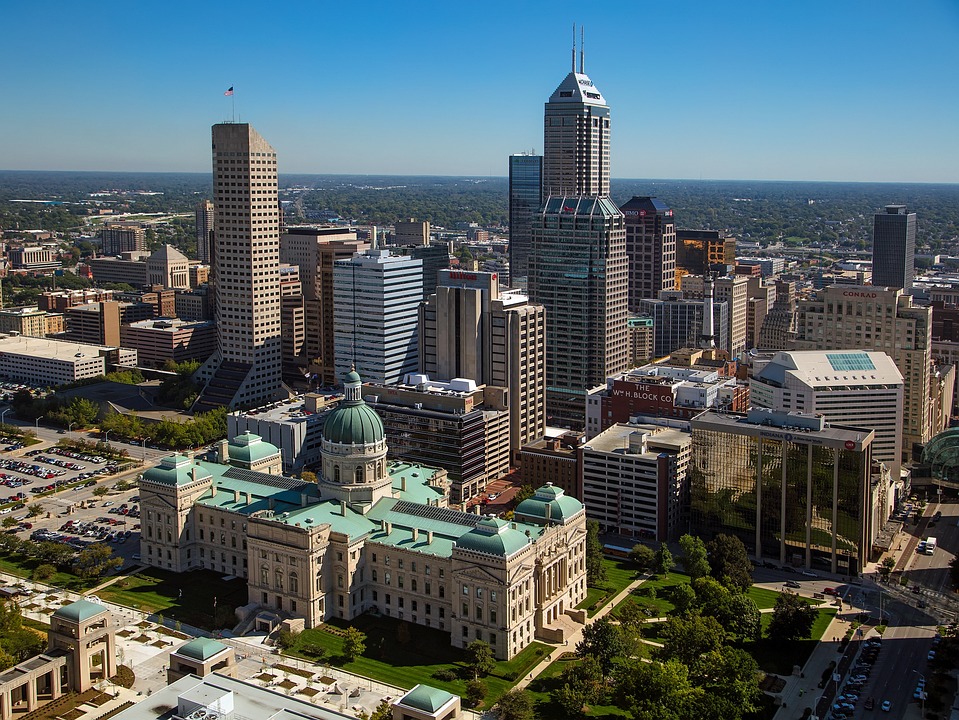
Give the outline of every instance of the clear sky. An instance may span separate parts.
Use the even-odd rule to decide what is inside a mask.
[[[4,3],[0,66],[0,169],[210,171],[209,125],[231,117],[231,100],[222,93],[234,85],[237,120],[251,122],[278,151],[280,173],[506,175],[509,153],[543,150],[543,104],[569,70],[572,22],[586,25],[586,70],[612,107],[612,176],[626,178],[762,179],[959,182],[959,0],[645,0],[581,2],[515,0],[367,2],[361,0],[90,2],[32,0]]]

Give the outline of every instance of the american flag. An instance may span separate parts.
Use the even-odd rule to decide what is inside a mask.
[[[232,85],[228,90],[224,92],[225,97],[226,96],[233,96],[234,94],[234,88]]]

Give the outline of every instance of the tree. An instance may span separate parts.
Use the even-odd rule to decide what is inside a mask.
[[[513,689],[502,696],[497,704],[495,711],[496,717],[500,720],[532,720],[533,716],[533,704],[530,695],[525,690]]]
[[[567,667],[563,672],[560,680],[561,684],[552,694],[552,699],[563,708],[566,717],[575,717],[583,714],[583,710],[586,705],[596,704],[602,699],[605,692],[606,686],[601,667],[596,659],[591,656],[586,656],[580,663]]]
[[[466,689],[466,698],[467,704],[471,707],[476,707],[483,701],[488,693],[488,687],[486,682],[479,678],[475,678],[467,682]]]
[[[709,652],[719,649],[724,643],[726,636],[724,629],[714,617],[693,614],[687,617],[671,617],[664,624],[660,633],[663,640],[663,646],[658,653],[661,660],[677,660],[688,666],[692,665],[697,658]]]
[[[710,571],[710,566],[707,557],[707,551],[706,546],[702,539],[685,533],[680,539],[679,543],[683,551],[683,556],[679,559],[685,571],[693,580],[708,575]]]
[[[686,666],[675,660],[668,660],[662,663],[633,662],[620,666],[615,678],[616,704],[627,712],[635,720],[685,720],[698,717],[692,710],[702,692],[691,685]]]
[[[84,578],[99,578],[112,569],[122,567],[123,559],[114,556],[111,548],[101,542],[85,547],[78,555],[75,564],[75,571],[78,576]]]
[[[685,615],[695,607],[697,598],[694,590],[689,584],[683,583],[673,587],[670,593],[670,599],[674,606],[677,615]]]
[[[33,569],[32,576],[35,581],[45,581],[51,578],[56,573],[56,569],[53,565],[47,564],[40,564]]]
[[[98,498],[102,498],[109,493],[107,486],[100,485],[95,487],[93,491],[93,495]]]
[[[894,569],[896,562],[894,558],[887,556],[882,562],[879,567],[879,571],[884,581],[888,581],[889,577]]]
[[[707,544],[707,554],[712,576],[731,589],[737,589],[741,592],[745,592],[752,585],[752,566],[748,558],[744,544],[739,538],[731,535],[719,534]]]
[[[810,605],[797,595],[781,593],[778,598],[766,633],[769,638],[779,640],[788,640],[809,639],[813,625],[819,613],[816,608]]]
[[[473,672],[475,678],[487,675],[492,672],[495,667],[495,659],[491,646],[485,642],[480,640],[474,640],[467,645],[466,649],[466,664]]]
[[[587,584],[595,587],[606,582],[607,576],[602,549],[602,544],[599,539],[599,523],[594,520],[587,520],[586,556]]]
[[[293,647],[297,640],[299,633],[295,633],[286,628],[282,628],[278,634],[276,641],[276,643],[282,650],[287,650]]]
[[[690,679],[697,686],[705,690],[705,695],[712,697],[713,713],[708,713],[703,710],[697,717],[715,717],[723,720],[737,718],[745,714],[756,712],[760,692],[758,683],[759,677],[759,668],[754,658],[742,649],[726,646],[705,654],[696,660],[690,668]]]
[[[630,645],[622,628],[612,623],[608,618],[604,618],[585,626],[582,631],[583,639],[576,645],[576,654],[583,658],[590,656],[596,659],[605,677],[611,674],[614,659],[627,655],[630,649]]]
[[[647,617],[640,604],[634,601],[628,601],[623,604],[618,613],[618,618],[622,627],[632,633],[638,632],[642,626],[646,621]]]
[[[648,546],[640,543],[633,546],[629,554],[629,558],[643,571],[647,570],[653,567],[655,562],[656,554],[654,550]]]
[[[675,564],[673,558],[672,554],[665,543],[661,543],[660,547],[656,552],[656,556],[654,564],[655,571],[659,574],[665,575],[671,571]]]
[[[27,505],[27,509],[29,516],[37,516],[42,514],[44,510],[42,503],[32,503]]]
[[[366,635],[354,627],[348,627],[344,633],[343,652],[347,662],[353,662],[366,651]]]
[[[388,701],[384,700],[380,704],[370,715],[362,711],[360,715],[361,720],[391,720],[393,716],[392,710],[392,706]]]
[[[307,483],[316,484],[318,480],[317,476],[314,472],[307,470],[303,470],[300,474],[300,479]]]
[[[729,633],[745,641],[756,640],[760,637],[762,626],[760,609],[754,600],[747,595],[733,595],[729,604],[729,616],[728,621],[724,626]]]
[[[15,518],[9,515],[5,517],[0,525],[4,528],[11,528],[18,525],[19,521]]]

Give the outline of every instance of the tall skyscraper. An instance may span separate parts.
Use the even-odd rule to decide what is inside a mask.
[[[279,269],[279,224],[276,151],[247,123],[222,123],[212,127],[215,222],[213,249],[218,349],[197,374],[206,383],[194,407],[199,410],[219,406],[252,407],[272,401],[282,394],[281,303]]]
[[[528,288],[531,301],[546,308],[547,338],[547,410],[555,422],[577,427],[584,426],[586,390],[605,382],[607,377],[627,369],[629,357],[627,334],[627,265],[624,216],[608,197],[586,196],[551,196],[541,211],[533,228],[533,248],[529,260]]]
[[[676,289],[676,237],[673,220],[673,211],[656,197],[634,197],[619,208],[625,216],[626,234],[626,251],[628,259],[629,296],[629,312],[636,313],[641,300],[645,298],[656,299],[662,291]]]
[[[602,95],[584,71],[584,54],[581,48],[579,73],[575,67],[575,44],[573,50],[573,65],[570,72],[546,103],[544,123],[545,146],[543,161],[543,195],[609,195],[610,169],[610,111]]]
[[[416,373],[419,365],[417,326],[419,305],[422,300],[422,261],[411,257],[391,255],[390,250],[369,250],[350,259],[336,262],[334,268],[334,347],[336,375],[341,378],[353,368],[371,383],[394,384],[401,382],[407,373]]]
[[[906,205],[887,205],[884,213],[875,213],[874,222],[872,284],[877,287],[888,287],[909,290],[912,286],[914,275],[914,261],[916,238],[916,213],[908,213]]]
[[[527,297],[518,293],[500,293],[496,274],[482,272],[472,273],[445,270],[439,273],[439,283],[434,293],[420,307],[420,370],[434,380],[450,381],[456,378],[472,379],[478,384],[508,388],[508,403],[510,414],[510,450],[515,453],[525,444],[540,439],[545,433],[545,402],[546,380],[545,357],[546,335],[545,308],[529,303]]]
[[[510,274],[511,279],[528,276],[528,257],[531,249],[533,220],[542,203],[542,187],[543,157],[531,154],[516,154],[509,157],[509,223],[510,229],[509,252]]]
[[[197,256],[200,261],[204,263],[211,263],[211,237],[213,232],[214,218],[214,207],[212,202],[208,200],[203,200],[195,207],[195,227],[197,246]]]

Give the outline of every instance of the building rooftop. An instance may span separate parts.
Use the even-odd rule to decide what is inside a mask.
[[[106,351],[116,350],[117,347],[87,344],[70,341],[31,337],[20,335],[13,335],[0,338],[0,352],[5,352],[30,355],[37,357],[65,359],[78,359],[99,357]]]
[[[892,359],[886,353],[855,350],[834,350],[830,351],[781,351],[776,353],[767,365],[754,375],[754,379],[759,382],[768,382],[774,385],[783,386],[788,374],[807,385],[825,387],[834,386],[903,384],[903,376]]]
[[[418,684],[398,701],[398,704],[403,705],[419,710],[430,713],[435,713],[447,704],[455,699],[455,696],[446,691],[422,684]]]
[[[583,511],[584,507],[582,503],[574,498],[566,496],[564,492],[560,487],[548,483],[537,489],[532,497],[525,500],[516,507],[515,514],[518,518],[531,518],[548,523],[555,521],[563,522]]]
[[[211,328],[215,327],[215,322],[207,320],[192,320],[177,318],[157,317],[149,319],[130,323],[129,326],[136,329],[140,329],[162,331],[172,333],[185,329],[198,329]]]
[[[53,613],[54,617],[60,618],[77,622],[81,622],[94,617],[103,613],[108,612],[107,608],[103,606],[85,599],[82,599],[61,607]]]
[[[630,455],[629,446],[630,436],[636,432],[648,434],[648,448],[647,452],[657,454],[656,448],[668,447],[677,449],[690,444],[691,440],[690,433],[679,428],[649,424],[618,423],[611,426],[588,441],[583,449],[608,453],[620,452]]]
[[[572,103],[605,106],[606,102],[602,95],[587,75],[583,73],[570,72],[559,85],[549,99],[549,103]]]
[[[177,654],[197,660],[201,661],[205,661],[228,649],[228,646],[214,639],[201,637],[186,643],[175,651]]]
[[[875,433],[872,429],[824,423],[822,430],[802,428],[803,417],[798,414],[788,413],[776,413],[764,411],[753,411],[748,414],[728,413],[720,413],[713,410],[707,410],[692,419],[691,424],[693,430],[701,429],[716,432],[726,432],[740,435],[841,449],[861,451],[875,440]],[[795,416],[795,424],[791,424],[788,420],[780,420]],[[769,418],[769,425],[759,421],[762,417]]]

